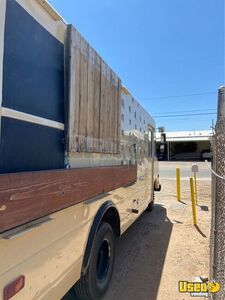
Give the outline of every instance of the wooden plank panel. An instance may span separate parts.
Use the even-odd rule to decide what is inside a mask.
[[[120,93],[121,93],[121,88],[119,84],[120,84],[120,82],[118,78],[116,78],[115,94],[116,108],[116,113],[115,111],[116,116],[116,120],[115,137],[116,141],[115,146],[115,152],[113,153],[118,153],[119,151],[119,142],[121,138],[120,126],[121,122],[121,107],[120,109],[121,102],[119,101],[118,95],[120,95],[119,97],[121,97]],[[119,88],[119,92],[118,90]]]
[[[81,44],[80,65],[80,93],[79,114],[79,151],[87,151],[87,116],[88,94],[88,44],[85,39],[84,40],[81,36]]]
[[[118,123],[120,120],[117,115],[118,111],[118,87],[114,82],[119,80],[117,76],[78,32],[72,28],[70,48],[71,59],[69,68],[70,70],[70,83],[69,104],[70,102],[69,123],[69,151],[107,153],[118,153],[117,145],[120,138],[120,134],[118,135]]]
[[[80,85],[81,75],[80,77],[81,71],[81,66],[80,68],[81,60],[81,36],[78,31],[76,31],[75,42],[75,69],[74,67],[75,75],[75,83],[74,81],[75,87],[74,85],[75,92],[75,96],[74,100],[75,104],[74,110],[75,108],[74,114],[75,116],[73,129],[74,131],[73,135],[75,140],[74,139],[74,143],[76,151],[79,149],[79,132],[80,112]]]
[[[117,118],[120,118],[117,121],[117,127],[118,125],[117,132],[117,153],[121,152],[120,151],[120,147],[121,133],[121,88],[122,86],[121,81],[122,80],[118,79],[118,83],[117,96],[117,104],[118,102],[117,107],[118,111],[117,112]]]
[[[94,104],[95,88],[94,83],[95,85],[94,74],[94,52],[93,48],[89,45],[89,50],[88,69],[88,96],[87,115],[87,151],[92,153],[94,145],[93,143],[94,131]]]
[[[111,122],[110,124],[111,118],[110,119],[111,113],[111,94],[110,69],[107,65],[106,68],[106,121],[105,126],[106,130],[105,135],[106,148],[106,152],[109,153],[111,152]]]
[[[109,149],[108,153],[113,153],[113,128],[115,120],[114,118],[113,120],[113,101],[112,84],[112,73],[110,67],[108,70],[108,78],[109,82],[108,89],[109,99],[108,103],[109,107],[108,106],[109,112]]]
[[[137,166],[114,166],[112,167],[99,167],[93,168],[71,169],[49,171],[37,172],[18,173],[14,174],[0,175],[0,233],[15,227],[21,225],[65,208],[79,203],[115,189],[124,186],[134,183],[137,179]]]
[[[99,151],[104,153],[105,151],[106,153],[106,148],[107,144],[106,139],[106,133],[107,115],[106,94],[106,65],[104,61],[102,59],[101,61],[101,83],[100,102],[100,126],[99,145]]]
[[[98,54],[95,51],[95,73],[94,77],[95,81],[94,83],[95,87],[94,90],[95,94],[94,99],[94,141],[94,152],[98,152],[99,150],[99,145],[100,125],[100,97],[101,89],[100,91],[101,83],[101,60]]]
[[[79,114],[80,92],[80,55],[81,41],[81,37],[78,31],[71,27],[70,32],[71,37],[70,44],[70,64],[69,68],[70,76],[70,82],[69,99],[70,97],[69,106],[69,121],[70,119],[69,126],[69,151],[78,151],[79,123]]]
[[[118,120],[120,121],[120,119],[118,119],[117,113],[117,107],[118,103],[117,98],[117,88],[118,84],[117,77],[113,71],[112,73],[112,99],[113,103],[112,114],[112,120],[114,120],[112,124],[112,132],[113,146],[112,153],[117,153],[117,134]]]

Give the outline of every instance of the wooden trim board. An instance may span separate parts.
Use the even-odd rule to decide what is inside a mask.
[[[64,130],[64,124],[59,122],[44,118],[30,114],[29,114],[12,109],[7,108],[3,107],[1,108],[0,106],[0,116],[4,116],[10,118],[31,123],[49,127],[61,130]]]
[[[137,179],[137,166],[114,166],[110,167],[105,167],[87,168],[32,172],[8,174],[0,175],[0,233],[13,228],[73,205],[77,204],[120,187],[134,183]]]

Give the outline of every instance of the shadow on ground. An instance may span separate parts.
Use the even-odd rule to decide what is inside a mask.
[[[144,213],[123,235],[117,244],[117,253],[115,267],[110,287],[103,300],[131,300],[135,299],[144,300],[156,300],[160,282],[165,259],[173,225],[167,217],[166,210],[162,205],[155,205],[154,211],[150,213]],[[72,290],[62,300],[75,300],[75,296]]]

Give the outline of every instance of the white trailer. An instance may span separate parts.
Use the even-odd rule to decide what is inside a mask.
[[[59,14],[44,0],[1,0],[0,5],[0,247],[0,300],[29,300],[33,299],[52,300],[61,299],[73,285],[79,299],[100,299],[108,287],[113,270],[115,251],[115,241],[144,211],[153,209],[154,190],[160,190],[157,163],[155,157],[155,123],[151,117],[122,85],[119,78],[73,26],[67,24]]]

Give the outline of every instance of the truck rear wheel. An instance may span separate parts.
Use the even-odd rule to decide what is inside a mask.
[[[104,222],[101,225],[97,233],[93,243],[89,266],[87,271],[74,286],[76,295],[78,299],[89,300],[94,300],[99,299],[103,296],[107,289],[109,285],[113,271],[115,256],[115,239],[114,234],[112,228],[109,224]]]
[[[153,211],[154,207],[155,194],[153,191],[152,200],[148,205],[146,209],[146,212],[150,212]]]
[[[154,201],[151,201],[148,205],[146,209],[146,212],[150,212],[153,211],[154,207]]]

